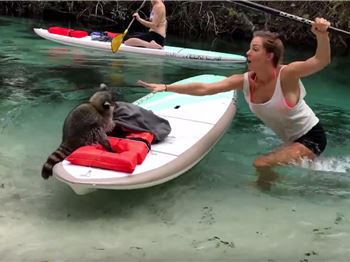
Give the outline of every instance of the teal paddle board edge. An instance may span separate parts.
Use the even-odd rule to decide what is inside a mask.
[[[181,95],[171,92],[161,92],[151,93],[134,102],[134,104],[141,106],[147,109],[156,110],[160,110],[168,108],[170,106],[178,104],[184,105],[189,104],[194,104],[197,100],[202,103],[206,101],[209,101],[213,99],[228,98],[230,99],[233,98],[233,91],[219,93],[215,95],[201,96],[197,96]],[[210,83],[220,81],[226,78],[225,76],[205,74],[206,75],[200,75],[181,80],[174,83],[175,84],[184,84],[197,82]],[[165,103],[161,103],[158,105],[156,105],[156,102],[162,100],[168,100],[172,105]]]

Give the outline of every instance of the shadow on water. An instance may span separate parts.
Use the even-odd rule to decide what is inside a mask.
[[[191,191],[191,186],[187,185],[180,185],[176,182],[170,182],[170,183],[149,188],[134,190],[101,190],[82,196],[76,195],[70,188],[66,188],[59,191],[57,189],[47,200],[47,205],[43,207],[41,211],[42,215],[51,220],[59,220],[65,217],[71,220],[77,220],[82,221],[95,219],[101,217],[106,218],[121,219],[133,216],[141,209],[145,212],[149,213],[153,213],[166,223],[171,223],[171,217],[166,218],[162,218],[161,215],[167,213],[171,214],[171,208],[178,200],[182,198]],[[56,213],[57,209],[64,211],[61,218],[51,214]]]
[[[16,217],[21,218],[30,210],[31,216],[40,217],[42,221],[48,221],[52,222],[59,221],[89,221],[99,219],[112,219],[116,221],[130,218],[134,219],[140,215],[140,220],[144,215],[154,217],[155,221],[166,224],[172,224],[172,217],[176,215],[174,210],[175,206],[189,198],[198,190],[198,174],[194,171],[170,182],[149,188],[134,190],[98,190],[83,196],[75,194],[69,186],[58,181],[54,178],[51,178],[47,181],[42,180],[38,171],[31,170],[36,175],[7,178],[1,181],[0,190],[2,193],[0,200],[4,205],[2,209],[5,214],[14,213]],[[33,184],[28,192],[28,183]],[[143,216],[140,212],[144,212]]]

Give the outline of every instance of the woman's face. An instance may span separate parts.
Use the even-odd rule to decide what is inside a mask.
[[[256,70],[264,67],[269,61],[271,62],[272,53],[267,53],[266,49],[263,46],[263,39],[260,37],[254,37],[250,43],[250,47],[246,54],[247,55],[248,69],[250,71],[256,71]]]

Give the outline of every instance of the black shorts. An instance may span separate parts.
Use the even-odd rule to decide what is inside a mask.
[[[319,156],[324,150],[325,149],[327,144],[327,140],[325,132],[321,124],[317,123],[311,130],[301,137],[295,140],[294,142],[297,142],[302,144],[312,151],[315,155]]]
[[[129,33],[124,37],[123,41],[124,41],[131,38],[137,38],[143,40],[147,42],[151,42],[153,40],[158,44],[162,46],[164,46],[165,40],[165,38],[159,34],[155,32],[151,31],[144,33]]]

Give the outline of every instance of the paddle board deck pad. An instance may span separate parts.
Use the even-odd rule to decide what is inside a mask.
[[[46,39],[63,44],[77,47],[94,49],[104,51],[106,51],[112,55],[116,55],[126,53],[146,55],[154,57],[154,56],[187,61],[202,62],[226,64],[233,63],[246,63],[246,58],[240,55],[218,52],[195,49],[169,46],[164,46],[164,49],[155,49],[129,46],[122,44],[116,53],[112,53],[111,48],[111,42],[107,42],[92,40],[91,36],[79,37],[80,38],[51,33],[46,29],[38,28],[34,28],[34,32],[38,35]]]
[[[213,95],[203,96],[193,96],[168,92],[163,92],[151,93],[134,102],[135,104],[152,111],[156,114],[168,120],[172,129],[170,133],[166,139],[159,143],[152,145],[151,149],[142,163],[136,167],[132,174],[96,168],[74,165],[65,160],[55,165],[53,169],[54,176],[59,180],[70,185],[77,194],[85,194],[98,189],[133,189],[150,187],[167,181],[173,179],[187,171],[202,159],[218,141],[230,125],[236,113],[236,97],[237,95],[235,91],[231,91]],[[200,75],[180,81],[176,83],[207,82],[213,82],[221,80],[225,78],[224,76],[210,75]]]

